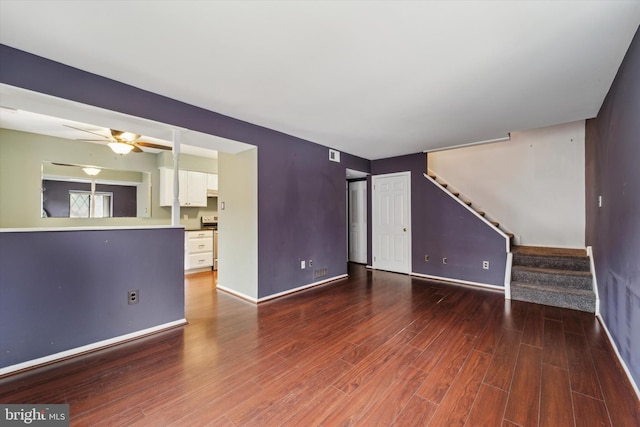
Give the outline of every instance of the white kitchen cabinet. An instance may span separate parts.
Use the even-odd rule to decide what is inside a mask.
[[[213,230],[199,230],[195,231],[185,231],[185,259],[184,266],[185,272],[189,273],[210,270],[213,265]]]
[[[186,176],[187,187],[184,194],[188,195],[184,201],[184,206],[195,207],[207,207],[207,174],[202,172],[186,171],[187,178]]]
[[[209,173],[207,175],[207,190],[213,191],[217,191],[218,189],[218,175]]]
[[[202,172],[179,170],[179,198],[180,206],[187,207],[207,207],[207,174]],[[159,168],[160,178],[160,206],[171,206],[173,199],[173,169],[163,168]]]

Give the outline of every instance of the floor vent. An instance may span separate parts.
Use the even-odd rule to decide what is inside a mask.
[[[314,270],[313,274],[313,278],[316,279],[320,278],[325,277],[328,275],[328,268],[324,268],[320,269]]]

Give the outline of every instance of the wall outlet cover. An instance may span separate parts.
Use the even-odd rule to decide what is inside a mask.
[[[132,291],[128,291],[128,304],[130,305],[134,304],[138,304],[139,300],[139,290],[130,290]]]

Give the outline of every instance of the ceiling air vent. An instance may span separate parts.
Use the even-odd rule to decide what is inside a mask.
[[[329,160],[335,162],[340,163],[340,152],[336,150],[330,149],[329,150]]]

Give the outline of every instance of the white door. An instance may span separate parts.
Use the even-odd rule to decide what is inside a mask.
[[[367,200],[366,196],[367,192],[367,181],[356,181],[349,183],[348,187],[349,191],[349,261],[360,263],[367,263]]]
[[[373,225],[372,230],[373,268],[409,274],[411,267],[410,194],[410,172],[398,173],[374,176],[372,178],[373,190],[372,195],[372,217]]]

